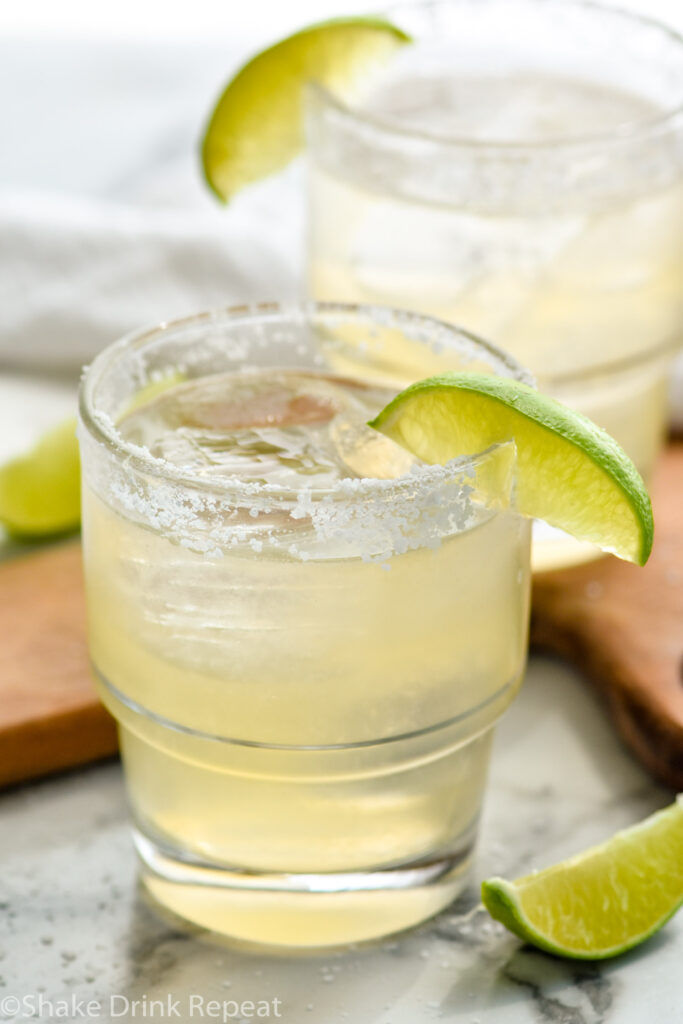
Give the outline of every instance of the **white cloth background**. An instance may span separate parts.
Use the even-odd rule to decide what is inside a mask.
[[[81,40],[62,34],[0,34],[0,370],[74,379],[81,365],[103,346],[133,328],[214,306],[255,300],[292,298],[303,292],[303,185],[299,168],[246,192],[225,209],[210,196],[200,177],[197,150],[202,123],[223,82],[253,48],[312,17],[292,4],[286,24],[266,16],[259,31],[257,10],[276,11],[270,0],[253,0],[243,34],[229,30],[240,18],[233,8],[213,40],[164,38],[162,32],[147,40],[104,39],[90,26]],[[320,15],[354,9],[347,0],[326,0]],[[683,420],[683,381],[676,402]],[[66,0],[66,10],[78,7],[76,0]],[[131,6],[123,3],[122,18]]]
[[[242,56],[238,50],[229,56],[223,47],[27,40],[4,48],[0,56],[0,95],[15,97],[0,136],[15,142],[0,152],[0,365],[46,372],[75,371],[104,345],[132,328],[222,304],[295,296],[301,288],[302,244],[302,185],[298,169],[251,191],[226,209],[210,196],[201,179],[197,152],[202,123],[229,68]]]

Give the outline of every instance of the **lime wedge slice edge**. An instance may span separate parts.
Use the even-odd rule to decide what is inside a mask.
[[[283,168],[303,147],[303,105],[306,82],[317,81],[344,97],[350,95],[356,86],[410,39],[401,29],[380,18],[359,16],[334,19],[308,27],[264,50],[245,64],[227,85],[213,111],[202,142],[202,163],[206,182],[219,199],[226,202],[243,187]]]
[[[511,882],[501,878],[488,879],[482,883],[482,899],[490,915],[523,940],[556,955],[577,959],[604,959],[616,956],[642,943],[660,929],[683,905],[683,801],[680,795],[675,803],[628,829],[619,832],[604,843],[547,869]]]
[[[80,465],[75,418],[69,418],[43,436],[30,452],[11,461],[0,467],[0,522],[14,535],[20,537],[40,537],[69,532],[78,528],[80,521]]]
[[[446,373],[413,384],[393,399],[370,424],[428,463],[445,463],[458,456],[474,454],[496,443],[513,440],[517,449],[516,508],[522,515],[540,519],[628,560],[644,565],[651,551],[654,529],[650,499],[639,473],[615,440],[587,418],[526,385],[510,379],[478,373]]]

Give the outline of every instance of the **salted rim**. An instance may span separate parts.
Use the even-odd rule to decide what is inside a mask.
[[[446,136],[404,127],[398,123],[345,102],[328,88],[317,81],[310,81],[307,87],[319,95],[342,115],[373,130],[391,137],[423,140],[445,148],[466,149],[482,153],[493,153],[503,157],[513,157],[518,153],[522,155],[542,150],[579,149],[594,145],[599,142],[610,144],[652,135],[680,117],[683,125],[683,95],[675,107],[627,123],[610,132],[593,133],[568,137],[558,136],[548,140],[510,140],[496,139],[484,140],[463,136]],[[658,31],[679,46],[683,63],[683,35],[672,26],[656,18],[620,7],[613,7],[591,0],[527,0],[547,9],[553,5],[598,12],[621,21],[639,24]],[[420,3],[403,3],[384,10],[383,15],[388,19],[402,11],[420,11],[448,4],[454,0],[425,0]]]
[[[212,327],[224,323],[234,329],[241,323],[278,322],[291,326],[297,323],[321,321],[336,325],[346,322],[406,329],[410,338],[410,328],[427,329],[433,336],[429,340],[432,345],[449,342],[460,352],[485,359],[495,373],[535,386],[534,377],[512,357],[492,344],[463,329],[436,318],[383,306],[313,301],[283,304],[272,302],[224,307],[169,321],[129,333],[103,350],[89,366],[84,367],[79,390],[79,414],[82,425],[92,438],[133,471],[204,492],[254,500],[260,497],[296,501],[305,495],[318,500],[329,497],[347,501],[377,494],[398,495],[419,485],[429,485],[475,466],[500,445],[493,445],[479,452],[451,460],[446,466],[429,466],[394,480],[367,478],[344,478],[330,488],[290,488],[282,485],[243,481],[236,477],[207,478],[176,467],[123,437],[110,415],[96,408],[95,390],[111,366],[128,353],[143,350],[146,345],[167,334],[194,326]],[[272,363],[270,370],[295,369]],[[419,341],[414,329],[414,341]]]

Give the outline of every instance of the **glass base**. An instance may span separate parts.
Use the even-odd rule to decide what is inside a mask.
[[[155,901],[186,920],[218,934],[261,945],[297,947],[337,946],[381,937],[404,930],[436,914],[457,896],[465,884],[474,849],[475,829],[461,839],[457,851],[436,859],[368,872],[281,874],[235,870],[187,859],[158,844],[134,828],[134,841],[140,862],[142,881]]]

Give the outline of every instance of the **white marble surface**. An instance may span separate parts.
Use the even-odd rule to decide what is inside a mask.
[[[620,747],[600,708],[577,675],[556,662],[534,657],[521,695],[499,727],[491,782],[473,884],[452,908],[416,931],[375,944],[316,955],[265,954],[235,947],[156,916],[137,887],[120,767],[112,762],[5,793],[0,799],[0,1020],[27,1020],[42,995],[44,1019],[90,1020],[179,1019],[150,1004],[157,999],[178,1010],[181,1020],[203,1019],[189,999],[225,1001],[229,1015],[234,1003],[269,1001],[287,1024],[418,1024],[437,1021],[461,1021],[465,1024],[675,1024],[683,1019],[683,913],[646,945],[620,959],[602,965],[564,962],[524,947],[480,912],[467,916],[477,901],[475,882],[491,872],[513,876],[571,854],[669,802],[672,794],[652,784]],[[93,999],[89,1016],[82,1008]]]

